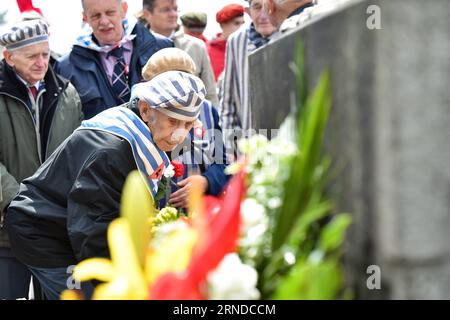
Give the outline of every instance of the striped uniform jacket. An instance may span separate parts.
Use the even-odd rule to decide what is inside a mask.
[[[224,136],[227,146],[230,147],[230,143],[227,130],[236,129],[248,130],[252,128],[251,101],[250,103],[249,84],[248,59],[249,54],[257,48],[249,39],[248,35],[249,27],[243,27],[234,33],[228,38],[226,52],[224,75],[223,81],[221,87],[220,99],[221,111],[220,117],[222,129],[225,131]]]
[[[153,197],[157,194],[160,179],[165,169],[169,164],[169,160],[165,152],[156,147],[152,139],[152,137],[147,125],[132,111],[126,108],[120,107],[115,107],[101,113],[95,117],[88,120],[83,121],[81,125],[77,130],[95,130],[109,132],[126,140],[131,146],[135,162],[138,169],[146,179],[147,185]]]

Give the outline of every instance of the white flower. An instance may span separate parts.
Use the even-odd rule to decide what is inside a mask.
[[[175,171],[173,166],[170,163],[169,165],[165,170],[163,174],[166,178],[171,178],[175,175]]]
[[[261,152],[261,150],[265,150],[265,146],[267,145],[268,141],[266,137],[261,135],[255,135],[248,139],[242,139],[238,141],[238,149],[242,152],[246,154],[254,154],[258,152],[258,151]]]
[[[247,198],[242,202],[241,207],[241,213],[242,221],[245,231],[265,221],[266,215],[264,207],[260,204],[253,198]]]
[[[274,198],[270,198],[267,204],[267,206],[271,209],[275,209],[281,206],[282,202],[280,198],[281,197],[272,197]]]
[[[267,224],[265,223],[261,223],[257,225],[248,229],[245,241],[250,244],[255,244],[255,245],[259,244],[260,241],[263,236],[267,230]]]
[[[209,299],[218,300],[254,300],[259,298],[260,294],[256,287],[258,275],[255,269],[242,263],[239,257],[236,253],[230,253],[225,256],[217,268],[208,274],[207,278]]]

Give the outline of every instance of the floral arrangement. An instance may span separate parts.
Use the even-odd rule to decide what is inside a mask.
[[[242,283],[242,278],[232,279],[252,271],[241,263],[235,252],[239,233],[240,219],[239,209],[245,190],[244,182],[245,176],[243,172],[236,175],[228,185],[227,190],[221,198],[203,197],[195,188],[190,197],[190,208],[189,217],[178,217],[177,211],[167,207],[156,213],[150,196],[147,191],[143,180],[138,172],[132,172],[128,178],[124,188],[121,211],[122,216],[111,223],[108,232],[108,242],[110,247],[111,259],[97,258],[85,260],[74,268],[73,278],[79,281],[99,280],[105,283],[97,286],[92,299],[202,299],[210,297],[222,298],[235,296],[229,291],[237,288],[219,288],[225,274],[233,284],[250,287],[250,294],[255,294],[256,276],[254,271],[253,286],[249,286],[247,279]],[[73,293],[66,291],[61,298],[68,299],[73,298]],[[237,290],[242,298],[252,298],[241,290]],[[238,274],[228,271],[240,269]]]
[[[155,196],[155,202],[157,205],[159,201],[165,197],[168,188],[171,188],[172,185],[176,186],[176,183],[171,179],[175,177],[175,178],[184,177],[185,169],[183,164],[176,160],[172,160],[168,167],[164,170],[159,186],[157,194]]]
[[[333,204],[325,190],[331,160],[322,155],[322,144],[331,104],[329,73],[324,72],[312,94],[306,96],[304,88],[300,88],[303,98],[301,112],[297,115],[291,113],[281,127],[278,136],[270,141],[260,135],[239,142],[239,147],[244,156],[242,160],[228,167],[227,172],[234,175],[221,197],[203,196],[195,185],[189,197],[188,216],[182,215],[174,208],[168,207],[157,210],[140,174],[134,171],[127,179],[123,193],[121,216],[110,224],[108,235],[111,259],[95,258],[84,261],[75,267],[73,278],[79,281],[98,280],[104,282],[97,286],[92,299],[324,299],[345,298],[344,279],[340,261],[345,232],[351,221],[349,214],[333,214]],[[173,173],[169,168],[164,183],[169,184]],[[73,292],[66,291],[61,298],[68,299],[73,298]],[[300,70],[303,65],[300,59],[297,64]]]

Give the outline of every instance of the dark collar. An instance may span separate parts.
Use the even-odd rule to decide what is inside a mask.
[[[309,7],[313,6],[313,3],[309,2],[311,3],[308,3],[295,9],[294,11],[289,14],[288,18],[292,17],[293,16],[297,15],[303,12],[304,10],[305,9]]]
[[[7,93],[13,96],[22,100],[26,97],[28,97],[28,92],[25,84],[17,78],[14,70],[8,65],[4,59],[0,63],[0,91]],[[45,85],[46,91],[45,95],[48,95],[49,100],[53,100],[55,98],[64,91],[68,84],[68,82],[55,74],[51,66],[49,64],[48,70],[44,78]]]

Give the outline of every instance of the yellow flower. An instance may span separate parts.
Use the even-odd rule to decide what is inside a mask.
[[[149,249],[147,256],[145,275],[148,283],[150,285],[161,276],[166,273],[173,272],[177,273],[184,271],[187,267],[191,258],[192,250],[197,240],[198,236],[197,232],[188,226],[184,227],[180,225],[180,227],[177,227],[164,237],[158,245],[156,250]]]
[[[128,221],[124,218],[118,218],[109,224],[108,233],[108,240],[111,256],[111,260],[100,258],[95,258],[86,260],[77,265],[74,269],[73,278],[79,281],[87,281],[96,279],[107,282],[97,286],[92,297],[94,300],[105,299],[128,299],[132,300],[139,299],[146,299],[148,295],[148,291],[144,275],[132,243],[130,229]]]
[[[143,176],[137,171],[133,171],[128,176],[124,186],[121,202],[121,216],[127,219],[130,225],[131,237],[134,247],[139,259],[140,264],[144,269],[146,250],[150,240],[150,228],[148,228],[148,219],[156,217],[156,210],[154,206],[154,202]]]
[[[162,236],[157,242],[156,249],[150,246],[151,232],[152,227],[155,228],[157,223],[156,210],[153,205],[153,200],[141,175],[137,171],[130,174],[125,184],[122,198],[121,217],[111,222],[108,228],[108,243],[111,255],[111,260],[103,258],[94,258],[83,261],[74,268],[73,279],[80,281],[87,281],[96,279],[106,283],[96,286],[92,299],[145,299],[149,297],[149,288],[155,281],[163,275],[171,272],[180,273],[187,269],[191,258],[193,249],[196,244],[204,226],[204,222],[201,194],[198,187],[194,186],[189,198],[190,208],[190,214],[197,216],[192,225],[184,222],[173,222],[183,227],[176,227]],[[79,297],[75,292],[65,291],[61,297],[65,299],[75,299]],[[162,214],[174,213],[167,209]],[[164,228],[167,224],[163,223],[157,228]]]
[[[122,217],[115,220],[108,226],[108,240],[111,256],[111,260],[103,258],[94,258],[83,261],[76,266],[74,270],[73,278],[79,281],[87,281],[96,279],[106,283],[97,286],[94,292],[93,299],[145,299],[149,295],[144,275],[145,256],[150,240],[150,230],[148,223],[148,218],[154,218],[155,214],[152,197],[142,176],[138,171],[133,171],[128,177],[125,183],[121,203],[121,213]],[[62,298],[68,299],[75,298],[74,293],[65,291]]]

